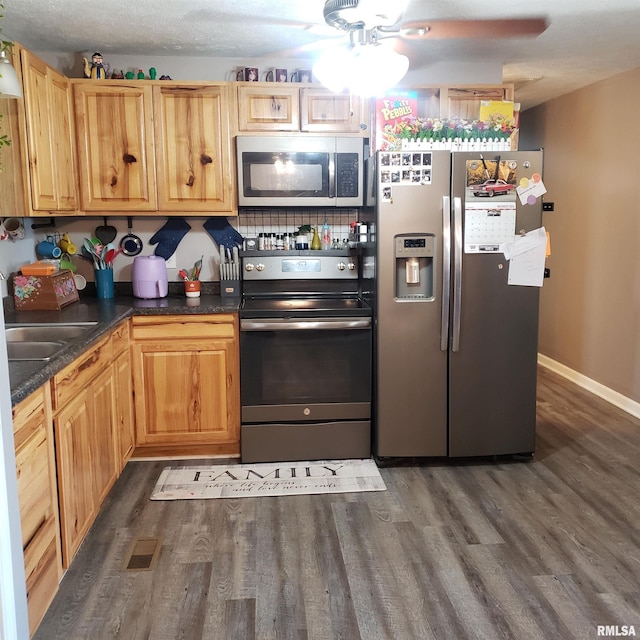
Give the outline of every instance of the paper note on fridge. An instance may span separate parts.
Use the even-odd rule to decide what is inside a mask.
[[[546,230],[542,227],[528,233],[524,236],[516,238],[515,242],[503,245],[504,256],[509,260],[508,284],[512,285],[541,287],[543,284],[547,242]]]
[[[522,205],[534,205],[540,197],[546,193],[546,189],[539,174],[534,174],[531,179],[523,178],[520,181],[520,185],[516,187],[516,192]]]

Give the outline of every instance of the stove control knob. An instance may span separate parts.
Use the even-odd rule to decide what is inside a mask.
[[[254,269],[254,265],[251,263],[246,263],[245,266],[245,270],[249,272],[253,271]]]
[[[341,262],[337,264],[337,266],[338,270],[343,271],[344,271],[346,267],[345,263]]]
[[[348,265],[347,264],[349,270],[351,271],[355,270],[356,266],[354,262],[349,262]]]
[[[256,269],[259,273],[260,272],[264,271],[265,267],[265,265],[261,263],[259,263],[256,265]]]

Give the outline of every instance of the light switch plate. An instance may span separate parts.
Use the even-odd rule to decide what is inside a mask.
[[[166,261],[166,267],[169,269],[173,269],[177,268],[176,255],[174,252]]]

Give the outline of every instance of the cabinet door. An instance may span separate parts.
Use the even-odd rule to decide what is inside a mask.
[[[57,193],[57,210],[62,211],[77,210],[77,177],[73,125],[71,116],[72,110],[71,89],[69,79],[49,69],[49,94],[53,136],[51,142],[54,161],[54,174]]]
[[[57,488],[49,390],[45,385],[15,407],[13,411],[13,422],[17,478],[28,603],[29,628],[32,635],[56,593],[62,570],[59,545]]]
[[[76,181],[76,167],[73,143],[71,92],[69,80],[24,48],[21,53],[24,93],[24,101],[27,124],[27,140],[32,208],[38,210],[72,211],[77,209]]]
[[[22,67],[24,90],[24,101],[27,124],[27,140],[31,189],[31,202],[33,210],[56,210],[57,203],[56,181],[52,147],[54,133],[50,117],[50,106],[48,96],[48,65],[26,50],[22,50]]]
[[[443,87],[441,93],[441,117],[468,120],[477,120],[479,116],[480,106],[481,101],[492,100],[513,100],[513,89],[511,85],[494,85],[496,86],[474,87]]]
[[[301,130],[309,132],[330,132],[361,133],[367,129],[367,123],[363,111],[363,98],[346,94],[334,94],[326,90],[315,88],[303,88],[301,92]]]
[[[93,469],[94,494],[96,502],[96,513],[117,478],[119,467],[116,451],[116,442],[115,423],[113,409],[115,401],[114,381],[111,368],[109,368],[95,380],[90,387],[91,395],[90,413],[92,417],[91,430],[91,449],[94,462]]]
[[[20,134],[20,126],[23,119],[21,111],[21,101],[10,99],[0,99],[0,135],[6,135],[11,142],[10,146],[3,146],[0,150],[0,197],[0,217],[24,217],[29,214],[26,192],[27,184],[23,164],[26,160],[26,150]]]
[[[236,425],[238,412],[232,387],[238,384],[238,377],[232,373],[237,367],[236,341],[226,340],[213,341],[167,340],[134,343],[134,377],[137,437],[139,444],[185,444],[230,442],[237,438]]]
[[[145,84],[135,85],[108,83],[86,80],[73,83],[82,208],[91,211],[155,211],[157,207],[151,85]]]
[[[117,434],[117,453],[119,461],[119,471],[124,467],[133,450],[135,441],[132,386],[131,373],[129,355],[128,351],[118,357],[113,366],[115,394],[115,418]]]
[[[154,97],[159,209],[163,211],[231,211],[233,207],[234,181],[231,169],[231,146],[228,87],[224,85],[212,85],[207,87],[193,86],[154,86]]]
[[[269,86],[252,86],[256,83],[248,83],[247,86],[238,86],[239,130],[244,131],[298,131],[300,126],[299,113],[299,88],[282,86],[283,83],[273,83]]]
[[[57,458],[63,561],[64,568],[68,566],[93,522],[96,512],[96,504],[93,477],[93,467],[96,463],[92,446],[92,415],[89,390],[85,390],[59,413],[54,422]]]

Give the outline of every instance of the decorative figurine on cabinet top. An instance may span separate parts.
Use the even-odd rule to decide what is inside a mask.
[[[92,61],[90,65],[87,58],[83,58],[84,64],[84,76],[91,79],[107,79],[109,68],[104,65],[101,53],[95,52],[92,57]]]

